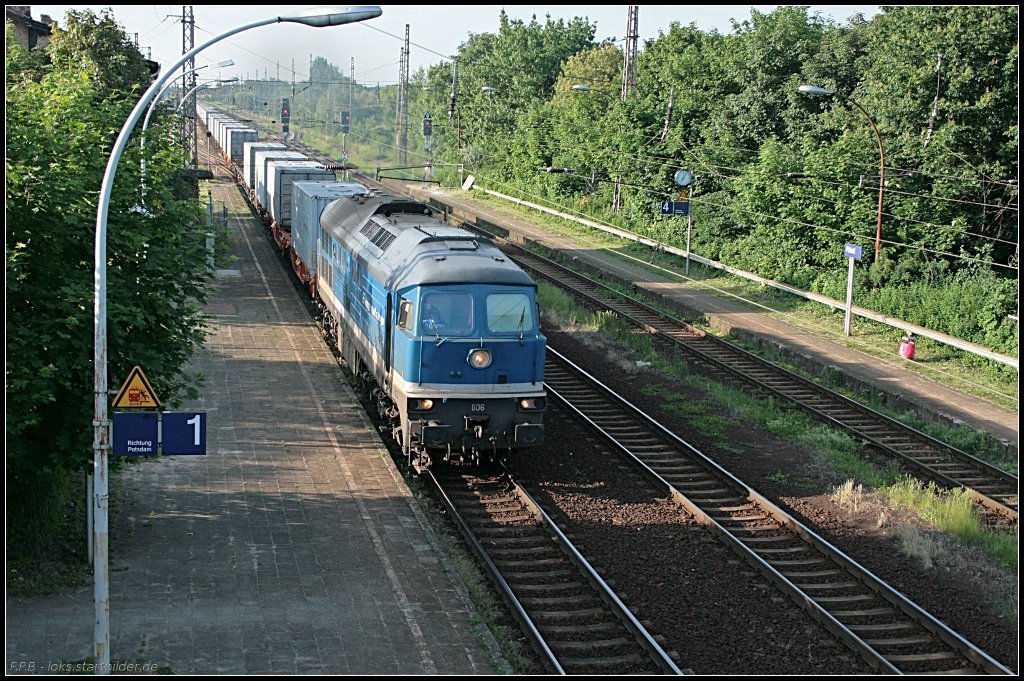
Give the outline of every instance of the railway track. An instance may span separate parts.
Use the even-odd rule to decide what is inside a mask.
[[[449,513],[503,597],[549,673],[564,674],[682,674],[672,659],[641,625],[535,502],[506,472],[499,475],[466,474],[453,470],[428,473]]]
[[[643,474],[681,504],[724,543],[813,616],[874,668],[887,673],[1013,673],[994,659],[907,599],[820,537],[606,387],[551,348],[545,368],[548,393],[581,418],[640,469]]]
[[[918,477],[945,487],[967,489],[988,512],[994,514],[1005,524],[1016,525],[1019,505],[1019,481],[1017,477],[829,389],[670,316],[635,298],[623,294],[602,283],[579,274],[551,260],[504,241],[502,248],[521,267],[584,300],[593,308],[612,311],[638,328],[646,330],[668,349],[677,349],[688,357],[725,374],[733,379],[767,392],[782,400],[794,403],[819,420],[843,430],[899,463]]]
[[[462,473],[457,469],[429,470],[424,477],[431,481],[454,523],[476,556],[546,669],[552,674],[683,674],[662,647],[523,488],[516,483],[507,470],[498,474]],[[317,311],[307,298],[306,308],[319,325]],[[299,292],[304,291],[296,278],[289,277]],[[269,243],[277,247],[274,237],[267,231]],[[318,154],[318,161],[330,162]],[[333,352],[335,344],[327,339]]]
[[[672,442],[674,435],[635,427],[644,420],[629,408],[598,401],[596,406],[572,383],[571,374],[547,364],[549,391],[599,431],[609,436],[652,479],[665,488],[729,546],[800,604],[879,671],[898,673],[1013,673],[913,604],[697,452],[700,461],[679,456],[689,445]],[[453,518],[495,582],[551,673],[680,673],[674,662],[634,618],[534,502],[507,476],[484,479],[477,476],[450,474],[436,476],[435,482]],[[665,323],[661,314],[648,309],[651,319],[629,318],[668,339],[674,336],[652,325]],[[598,293],[617,299],[610,291]]]

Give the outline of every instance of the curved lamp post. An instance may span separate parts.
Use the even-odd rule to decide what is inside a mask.
[[[211,87],[214,85],[238,82],[239,78],[237,76],[226,79],[212,81],[198,85],[185,94],[175,109],[173,113],[177,113],[188,99],[190,97],[195,94],[201,89]]]
[[[581,84],[573,85],[571,89],[578,92],[594,92],[599,94],[609,99],[613,99],[612,97],[600,89],[585,85]]]
[[[140,143],[140,157],[141,187],[142,191],[141,202],[142,206],[145,206],[146,186],[145,133],[147,128],[152,114],[161,98],[166,92],[177,81],[168,79],[166,83],[157,93],[153,98],[145,117],[141,132]],[[227,59],[210,65],[203,65],[185,72],[181,75],[185,76],[195,72],[212,66],[216,68],[234,66],[233,59]]]
[[[108,458],[109,440],[107,366],[107,222],[111,191],[118,161],[126,146],[129,136],[146,108],[177,69],[208,47],[235,34],[269,24],[284,22],[298,23],[315,27],[326,27],[362,21],[380,16],[383,12],[379,6],[357,6],[353,7],[318,7],[287,16],[276,16],[242,25],[214,37],[185,54],[146,90],[123,125],[110,154],[100,189],[95,230],[94,283],[94,485],[93,497],[94,517],[94,598],[95,602],[94,655],[96,673],[105,674],[110,672],[108,529]]]
[[[875,122],[863,107],[851,97],[844,95],[839,95],[834,91],[811,85],[802,85],[798,88],[801,93],[817,96],[839,96],[856,106],[867,118],[873,130],[877,140],[880,156],[879,195],[878,199],[875,253],[876,262],[879,256],[881,241],[881,233],[883,214],[883,203],[885,172],[885,155],[882,140]]]

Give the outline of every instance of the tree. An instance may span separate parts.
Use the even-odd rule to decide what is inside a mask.
[[[457,108],[452,123],[435,129],[445,157],[455,162],[461,161],[471,165],[484,164],[505,174],[510,173],[510,166],[504,161],[519,142],[516,131],[519,115],[551,97],[564,61],[580,51],[592,46],[595,26],[579,16],[568,22],[547,17],[542,24],[534,16],[529,23],[511,19],[502,10],[498,34],[473,34],[459,47],[458,64]],[[430,69],[429,84],[436,87],[431,102],[447,104],[452,78],[451,66],[445,65]],[[497,88],[497,94],[480,91],[484,86]]]
[[[126,80],[118,76],[116,86],[97,82],[97,71],[59,60],[37,81],[26,57],[8,35],[5,184],[7,319],[7,461],[8,544],[20,552],[45,551],[72,471],[84,468],[91,459],[93,371],[93,244],[98,195],[109,151],[137,99]],[[147,215],[131,210],[140,202],[139,147],[130,143],[119,165],[108,218],[108,329],[109,377],[115,388],[135,364],[143,366],[165,405],[193,393],[197,381],[182,373],[185,364],[202,341],[204,328],[198,312],[206,297],[205,229],[197,203],[175,199],[171,187],[174,173],[185,161],[167,123],[159,121],[147,131]]]
[[[1018,7],[1012,6],[912,6],[887,8],[871,25],[869,50],[862,59],[863,79],[857,94],[888,128],[896,167],[920,170],[921,176],[902,181],[917,193],[941,197],[923,205],[893,197],[902,214],[922,222],[950,226],[958,222],[959,227],[939,235],[948,249],[982,253],[987,245],[997,244],[997,261],[1005,263],[1014,254],[1017,235],[1016,187],[1009,187],[1005,181],[1019,177]],[[936,238],[934,227],[907,229],[906,240],[919,244]],[[973,202],[978,208],[968,211],[948,198]],[[970,233],[1003,239],[1003,243],[973,238]]]
[[[90,10],[67,10],[64,27],[54,25],[47,50],[56,71],[83,72],[89,74],[100,97],[107,97],[114,91],[126,93],[136,89],[140,94],[149,82],[150,74],[145,59],[115,20],[109,7],[97,15]]]

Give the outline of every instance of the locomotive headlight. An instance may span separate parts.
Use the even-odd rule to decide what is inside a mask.
[[[530,398],[524,398],[520,399],[519,404],[520,408],[527,410],[539,410],[545,407],[545,397],[532,397]]]
[[[427,411],[432,409],[434,405],[433,399],[416,399],[414,402],[413,409],[419,411]]]
[[[470,352],[467,358],[468,363],[474,368],[479,369],[487,368],[492,363],[492,356],[490,351],[485,349],[479,348],[481,349],[475,349]]]

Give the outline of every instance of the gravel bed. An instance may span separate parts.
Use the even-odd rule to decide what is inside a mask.
[[[795,605],[766,584],[737,557],[673,503],[661,497],[630,468],[617,464],[609,465],[608,455],[595,453],[596,442],[560,410],[550,409],[545,444],[534,456],[511,461],[513,471],[617,592],[651,632],[665,637],[664,648],[679,653],[679,667],[702,674],[817,674],[870,673],[870,669]]]
[[[565,417],[551,409],[543,455],[515,463],[529,489],[542,488],[546,505],[560,508],[609,575],[656,628],[682,656],[682,666],[704,673],[863,673],[844,647],[823,649],[808,645],[816,624],[801,615],[778,618],[770,609],[779,592],[753,585],[744,564],[703,530],[679,520],[683,515],[673,505],[639,489],[632,475],[609,474],[607,463],[587,454],[586,434],[563,425]],[[845,480],[810,453],[726,412],[715,414],[729,423],[723,434],[709,437],[690,424],[688,418],[656,394],[674,393],[701,403],[709,415],[716,410],[703,394],[651,370],[632,371],[628,353],[592,335],[545,330],[550,344],[738,477],[995,658],[1015,671],[1018,657],[1017,618],[998,610],[1016,611],[1016,582],[968,549],[908,515],[877,505],[869,494],[854,508],[840,506],[830,493]],[[909,529],[931,544],[930,558],[904,552]],[[703,611],[720,613],[722,620],[704,616]]]

